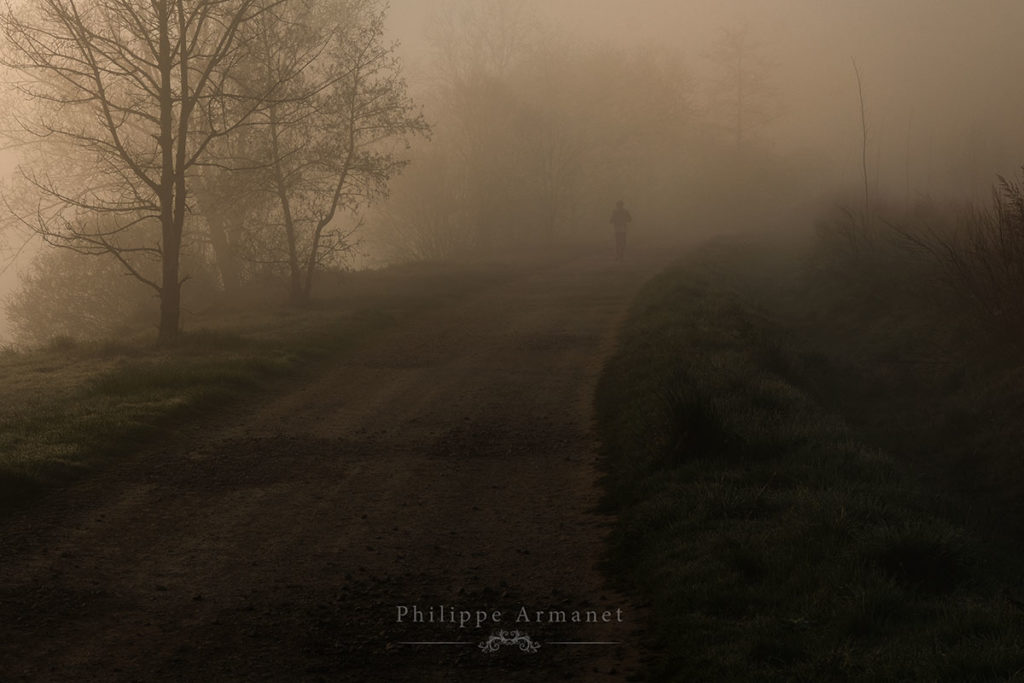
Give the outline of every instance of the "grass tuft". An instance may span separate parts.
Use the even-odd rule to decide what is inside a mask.
[[[666,462],[673,466],[698,454],[702,456],[726,455],[734,446],[734,436],[727,426],[720,409],[707,393],[690,386],[681,374],[666,383],[663,393],[662,402],[665,408],[667,442],[665,446]]]
[[[869,547],[868,556],[885,575],[902,585],[914,590],[937,595],[952,593],[969,578],[969,566],[960,536],[948,528],[933,529],[926,527],[905,525],[894,529],[887,528],[880,531]]]

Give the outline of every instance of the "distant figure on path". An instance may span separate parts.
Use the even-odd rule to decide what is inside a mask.
[[[619,200],[615,208],[612,213],[610,221],[614,227],[616,247],[616,260],[620,262],[623,261],[625,252],[627,228],[632,221],[629,211],[625,209],[623,200]]]

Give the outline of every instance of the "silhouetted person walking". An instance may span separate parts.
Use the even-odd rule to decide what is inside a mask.
[[[624,259],[627,229],[632,220],[630,213],[625,209],[623,200],[619,200],[615,208],[612,213],[610,221],[614,228],[616,248],[616,260],[620,262]]]

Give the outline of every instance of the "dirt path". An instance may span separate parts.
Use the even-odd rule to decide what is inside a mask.
[[[187,434],[188,448],[169,447],[146,453],[50,496],[28,513],[0,525],[0,680],[290,680],[379,681],[626,680],[637,671],[639,609],[607,586],[598,566],[611,520],[594,512],[598,497],[595,445],[590,430],[590,401],[600,365],[612,348],[614,329],[637,287],[653,270],[652,264],[619,268],[599,257],[581,257],[559,267],[524,270],[520,276],[390,330],[333,365],[313,383],[265,403],[220,427]],[[477,646],[501,629],[519,630],[542,647],[533,654],[508,643],[488,654]],[[535,623],[536,611],[595,610],[606,624]],[[451,609],[489,612],[488,622],[463,628],[448,621]],[[413,606],[435,616],[435,623],[411,623]],[[409,645],[408,641],[443,641],[463,644]],[[558,644],[616,640],[617,645]],[[525,606],[532,621],[515,623]],[[399,624],[399,605],[411,610]]]

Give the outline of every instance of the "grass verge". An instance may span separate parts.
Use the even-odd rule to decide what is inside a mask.
[[[709,249],[659,275],[639,295],[597,389],[596,408],[603,445],[608,505],[620,516],[612,551],[612,569],[650,601],[659,664],[650,674],[654,680],[1007,680],[1024,672],[1024,613],[1007,592],[1006,565],[1020,558],[997,557],[959,523],[949,503],[923,489],[893,459],[865,445],[848,425],[803,389],[777,323],[745,302],[730,286],[736,259],[728,249]]]
[[[185,334],[172,346],[158,347],[147,341],[77,342],[62,336],[45,348],[21,352],[5,349],[0,354],[0,517],[7,514],[57,486],[99,466],[108,465],[176,431],[186,421],[212,417],[237,402],[281,388],[290,378],[307,376],[361,340],[409,316],[508,278],[509,269],[419,267],[355,275],[338,290],[342,294],[302,309],[266,307],[214,312],[193,320],[194,331]]]

